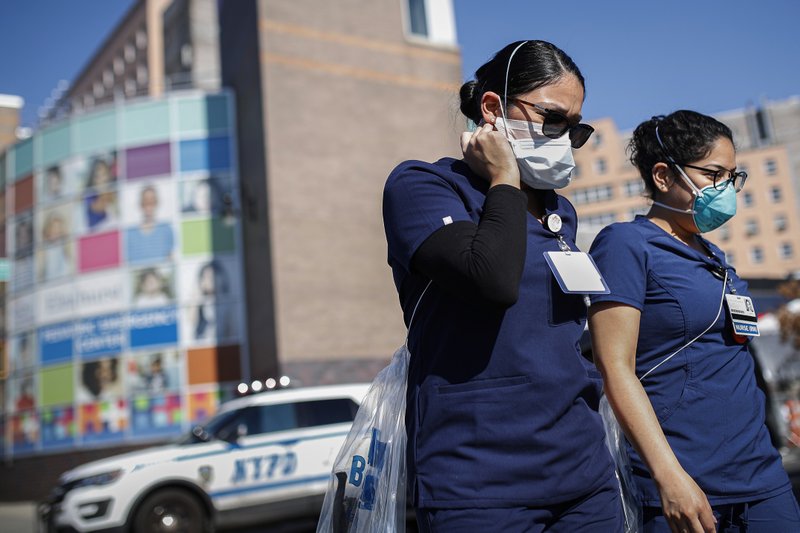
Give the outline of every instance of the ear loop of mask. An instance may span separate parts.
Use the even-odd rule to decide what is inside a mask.
[[[508,81],[510,70],[510,66],[513,58],[517,51],[529,41],[524,41],[514,49],[510,55],[507,65],[505,76],[503,101],[500,109],[504,124],[504,135],[510,144],[512,142],[508,132],[509,128],[508,120],[506,118],[504,111],[507,106],[507,97]]]
[[[658,368],[667,362],[681,351],[688,347],[704,335],[715,325],[719,318],[723,307],[724,298],[726,291],[728,276],[728,271],[726,267],[725,274],[722,285],[722,293],[720,299],[719,307],[716,315],[714,319],[705,330],[690,341],[668,356],[645,373],[639,380],[641,382],[649,375]]]
[[[681,167],[670,155],[660,137],[658,130],[658,124],[655,129],[655,134],[658,142],[668,160],[677,170],[681,175],[682,178],[692,190],[696,197],[700,197],[703,193],[692,181],[685,173]],[[691,210],[692,214],[695,210]]]

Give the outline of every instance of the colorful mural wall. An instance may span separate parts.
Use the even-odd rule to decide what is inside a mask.
[[[246,355],[238,193],[232,97],[228,94],[175,93],[164,99],[121,104],[48,127],[0,155],[0,221],[0,255],[9,258],[10,274],[1,311],[5,328],[5,379],[0,382],[0,430],[4,436],[0,453],[18,455],[177,434],[213,413],[231,384],[241,380]]]

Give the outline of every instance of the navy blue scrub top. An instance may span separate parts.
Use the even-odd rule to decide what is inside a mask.
[[[789,481],[765,425],[765,402],[763,393],[756,385],[753,360],[746,344],[739,344],[733,339],[731,322],[725,304],[719,317],[708,332],[643,379],[642,383],[668,441],[681,465],[703,490],[712,505],[749,501],[769,497],[789,489]],[[640,378],[664,359],[703,332],[717,315],[723,291],[723,280],[712,273],[721,264],[727,269],[729,282],[725,293],[731,293],[730,283],[739,295],[747,296],[747,285],[726,262],[722,251],[707,240],[700,238],[716,258],[710,258],[679,241],[643,216],[638,216],[633,222],[613,224],[603,229],[595,239],[590,252],[611,290],[611,294],[592,296],[592,302],[620,302],[642,311],[636,357],[636,374]],[[661,506],[659,494],[644,462],[629,444],[628,449],[644,506]]]
[[[527,253],[517,303],[507,309],[467,301],[440,289],[434,281],[421,300],[409,336],[410,360],[407,413],[409,489],[413,504],[419,507],[442,508],[545,506],[587,495],[613,475],[611,460],[604,443],[604,433],[599,415],[589,407],[598,401],[598,389],[590,374],[593,369],[580,354],[578,342],[585,326],[586,308],[581,295],[564,295],[546,264],[543,251],[559,249],[556,237],[531,215],[527,219]],[[410,160],[398,166],[388,178],[384,193],[384,220],[390,263],[407,324],[427,280],[410,271],[410,260],[422,242],[449,221],[479,221],[488,185],[462,162],[447,157],[434,164]],[[546,196],[546,211],[562,216],[564,240],[575,250],[576,215],[571,203],[551,191]]]

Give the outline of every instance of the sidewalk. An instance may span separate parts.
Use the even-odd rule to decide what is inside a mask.
[[[0,533],[36,533],[37,529],[36,522],[36,504],[33,502],[17,502],[13,503],[0,503]]]

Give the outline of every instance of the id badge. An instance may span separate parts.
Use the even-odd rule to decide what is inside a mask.
[[[757,321],[757,315],[750,297],[732,294],[725,294],[728,310],[733,326],[734,333],[738,335],[751,337],[760,336]]]
[[[606,294],[611,293],[590,255],[584,252],[572,251],[549,251],[544,253],[545,258],[562,291],[568,294]]]

